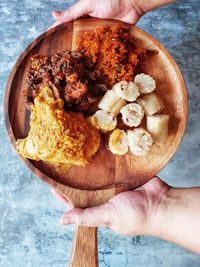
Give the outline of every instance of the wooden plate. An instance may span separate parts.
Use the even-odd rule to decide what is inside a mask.
[[[151,50],[156,49],[159,54],[149,57],[145,62],[144,68],[146,72],[154,77],[157,83],[157,87],[156,91],[164,102],[165,106],[164,114],[170,114],[169,132],[169,136],[166,142],[162,145],[153,145],[149,153],[144,157],[135,157],[129,153],[124,156],[116,156],[109,152],[104,142],[90,164],[85,167],[73,167],[68,171],[58,170],[53,168],[46,163],[27,160],[22,158],[26,165],[41,179],[50,185],[56,188],[70,199],[75,206],[82,207],[86,207],[96,205],[103,203],[120,191],[140,186],[158,173],[163,166],[169,161],[175,152],[183,136],[186,124],[187,112],[187,96],[184,81],[180,71],[178,67],[173,59],[162,45],[150,35],[134,26],[130,25],[131,33],[135,38],[136,42],[136,46],[147,48]],[[19,57],[10,75],[7,85],[5,99],[5,117],[7,129],[11,142],[15,148],[16,139],[26,137],[29,129],[29,111],[25,108],[23,92],[26,88],[26,72],[29,68],[30,64],[30,57],[35,54],[48,56],[60,51],[68,49],[73,50],[76,48],[77,37],[86,31],[93,31],[98,27],[104,25],[113,25],[120,22],[112,20],[104,20],[88,18],[64,24],[50,30],[43,34],[30,44]],[[75,250],[78,256],[72,257],[71,266],[97,266],[97,257],[92,252],[92,247],[95,246],[96,234],[96,230],[82,227],[76,234],[78,242],[75,242]],[[90,240],[85,241],[82,234],[86,234],[90,235]]]

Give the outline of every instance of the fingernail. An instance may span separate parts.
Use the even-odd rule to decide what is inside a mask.
[[[53,15],[57,16],[61,16],[62,14],[62,12],[60,11],[55,11],[54,10]]]
[[[63,224],[72,224],[73,222],[72,217],[68,215],[63,215],[60,220],[60,223]]]

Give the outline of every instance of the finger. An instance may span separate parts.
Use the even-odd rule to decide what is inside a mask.
[[[152,187],[158,186],[162,183],[164,183],[161,179],[155,176],[156,177],[151,178],[150,180],[140,187],[141,188],[145,189],[146,190]]]
[[[59,21],[56,21],[53,25],[48,28],[47,30],[49,30],[63,23]]]
[[[102,226],[109,227],[111,226],[112,214],[112,208],[109,203],[106,203],[106,204],[96,207],[84,209],[74,208],[64,214],[61,218],[60,223],[63,224],[70,224],[83,225],[89,227],[95,227]]]
[[[155,193],[153,194],[157,195],[162,192],[163,193],[164,193],[170,189],[170,186],[162,180],[159,178],[155,176],[156,177],[154,177],[146,183],[140,187],[135,190],[137,190],[141,191],[142,190],[146,192],[146,193],[150,192],[148,193]]]
[[[65,11],[63,12],[59,11],[55,11],[52,13],[54,18],[59,21],[62,22],[68,22],[76,19],[85,15],[88,15],[91,11],[92,13],[93,7],[92,1],[88,0],[81,0],[79,1],[71,7]]]
[[[51,188],[51,190],[54,196],[59,200],[65,204],[66,204],[71,207],[73,207],[72,203],[65,197],[56,190],[57,189]]]
[[[138,20],[139,20],[141,16],[140,16],[137,14],[132,14],[130,11],[128,14],[121,16],[117,16],[112,19],[114,19],[118,20],[131,24],[136,24]]]

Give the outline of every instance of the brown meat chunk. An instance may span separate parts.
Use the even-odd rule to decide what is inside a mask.
[[[40,89],[43,85],[49,86],[53,90],[55,98],[61,98],[65,101],[67,109],[81,111],[89,109],[92,103],[96,102],[96,96],[101,95],[107,90],[107,87],[100,76],[100,72],[96,71],[93,64],[90,61],[83,57],[82,53],[74,51],[63,51],[56,54],[50,57],[45,57],[37,55],[31,57],[31,66],[29,71],[27,75],[27,95],[26,100],[28,108],[39,93]]]
[[[70,104],[77,103],[81,102],[81,99],[87,94],[88,90],[87,86],[83,83],[79,81],[71,83],[69,81],[65,87],[64,91],[65,91],[64,95],[67,102],[68,103]]]

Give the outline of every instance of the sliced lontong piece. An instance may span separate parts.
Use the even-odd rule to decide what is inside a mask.
[[[105,94],[102,98],[98,105],[99,108],[106,111],[111,113],[117,116],[119,113],[121,109],[125,104],[126,106],[126,101],[118,96],[114,90],[110,90],[105,93]]]
[[[158,143],[163,142],[167,139],[168,135],[168,131],[169,115],[160,114],[156,114],[158,115],[147,116],[147,131],[151,134],[154,139],[154,141]]]

